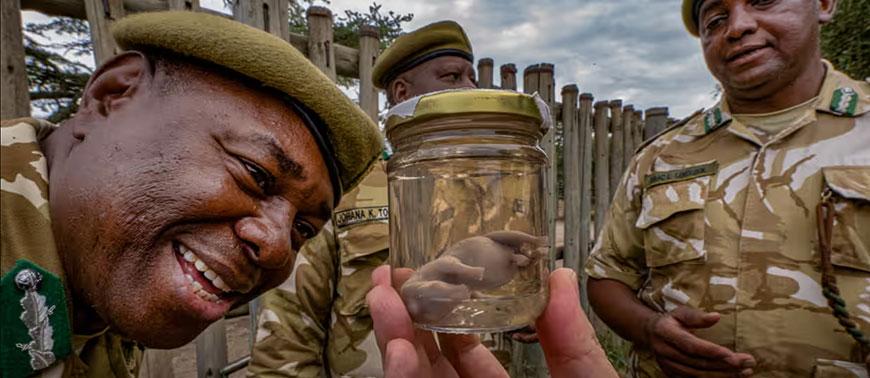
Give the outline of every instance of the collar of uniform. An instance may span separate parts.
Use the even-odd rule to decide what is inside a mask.
[[[4,224],[2,277],[0,281],[0,296],[4,305],[0,312],[0,319],[3,323],[0,369],[12,376],[26,376],[56,365],[71,353],[72,332],[70,317],[71,312],[61,263],[54,244],[51,232],[47,196],[48,190],[47,163],[38,143],[54,130],[55,126],[47,122],[33,119],[18,119],[2,122],[2,144],[0,148],[4,162],[2,172],[4,178],[15,177],[11,183],[4,182],[3,210],[0,214]]]
[[[732,121],[732,117],[723,98],[717,104],[701,113],[696,118],[689,121],[686,126],[684,133],[688,135],[698,137],[711,133]]]
[[[851,117],[858,116],[870,111],[870,84],[852,79],[843,73],[838,71],[832,66],[830,62],[822,60],[826,67],[826,74],[819,94],[820,100],[816,109],[836,116]]]

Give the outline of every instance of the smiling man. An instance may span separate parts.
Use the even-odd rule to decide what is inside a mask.
[[[634,343],[634,376],[724,376],[745,375],[803,377],[867,377],[870,312],[867,288],[870,281],[870,105],[870,85],[851,79],[820,58],[819,27],[833,18],[836,0],[683,0],[683,19],[690,34],[698,36],[708,68],[725,89],[720,103],[657,136],[637,153],[616,193],[603,230],[587,264],[589,298],[597,314],[618,333]]]
[[[136,15],[117,22],[112,31],[117,42],[126,50],[98,68],[86,87],[78,113],[59,126],[27,118],[3,123],[2,131],[2,334],[2,376],[17,377],[43,372],[52,376],[135,376],[142,347],[173,348],[188,342],[224,313],[286,280],[300,246],[321,231],[342,193],[357,185],[381,151],[381,140],[375,124],[287,42],[261,31],[216,16],[190,12],[162,12]]]

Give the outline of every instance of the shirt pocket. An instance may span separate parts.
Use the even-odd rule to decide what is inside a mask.
[[[704,176],[684,180],[665,183],[645,189],[642,198],[641,211],[635,226],[642,230],[646,252],[645,255],[646,263],[649,268],[655,268],[690,260],[701,259],[705,257],[704,241],[705,223],[704,208],[711,176]]]
[[[834,207],[834,222],[833,226],[831,263],[837,266],[870,272],[870,216],[870,167],[846,166],[826,167],[822,169],[825,182],[825,191],[830,190],[831,197]]]
[[[388,250],[383,249],[377,252],[354,258],[353,260],[342,262],[340,268],[337,286],[337,293],[334,305],[335,312],[340,316],[349,317],[360,317],[369,315],[365,299],[368,292],[372,287],[371,276],[374,269],[385,263],[388,257]]]

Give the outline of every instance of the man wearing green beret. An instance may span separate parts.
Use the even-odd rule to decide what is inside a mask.
[[[820,26],[832,20],[837,0],[683,0],[683,20],[690,33],[699,38],[706,64],[725,91],[718,104],[687,119],[645,144],[634,157],[616,193],[605,224],[586,267],[590,300],[597,314],[618,333],[634,343],[633,376],[728,376],[753,374],[768,377],[867,377],[870,323],[870,141],[870,84],[847,77],[821,58],[819,42]]]
[[[125,51],[98,67],[85,88],[79,112],[59,126],[28,118],[2,122],[2,192],[2,250],[0,376],[23,377],[28,375],[115,377],[135,376],[143,347],[172,348],[184,345],[225,313],[285,281],[293,266],[297,250],[323,228],[342,193],[352,191],[380,154],[383,142],[375,124],[299,52],[281,39],[222,17],[190,12],[158,12],[137,15],[115,22],[113,37]]]
[[[323,373],[346,376],[379,376],[383,374],[380,355],[372,330],[372,321],[364,297],[372,286],[370,275],[375,268],[387,262],[389,242],[387,179],[384,161],[379,161],[356,189],[346,194],[337,207],[332,220],[321,233],[301,250],[291,279],[263,296],[256,342],[248,375],[319,376]],[[415,96],[439,90],[475,87],[472,49],[469,39],[457,22],[443,21],[428,25],[400,37],[378,57],[373,70],[374,85],[385,90],[390,106]]]

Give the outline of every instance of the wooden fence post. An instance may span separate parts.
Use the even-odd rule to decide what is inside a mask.
[[[624,133],[622,116],[623,112],[622,105],[622,101],[617,99],[610,102],[611,126],[610,161],[610,183],[609,187],[610,193],[610,199],[612,200],[620,181],[623,170],[624,148]]]
[[[627,168],[634,153],[636,146],[634,142],[634,109],[633,105],[626,105],[623,109],[623,133],[624,139],[623,171]]]
[[[554,140],[557,126],[555,120],[552,118],[552,126],[542,140],[541,145],[550,160],[550,164],[545,170],[545,188],[547,192],[547,218],[550,241],[550,267],[552,270],[555,262],[555,232],[557,212],[558,194],[556,168],[556,153]],[[550,108],[551,112],[551,117],[555,115],[555,94],[554,65],[547,63],[542,63],[527,67],[524,71],[524,92],[529,94],[537,92]]]
[[[489,89],[493,88],[493,71],[494,63],[493,59],[489,58],[483,58],[478,61],[478,70],[477,74],[478,82],[478,88]]]
[[[640,109],[634,111],[634,130],[635,148],[639,147],[645,140],[644,133],[644,126],[643,113]]]
[[[264,22],[263,20],[264,30],[286,41],[289,41],[289,0],[262,0]]]
[[[262,0],[236,0],[233,4],[233,17],[235,20],[258,29],[264,30],[264,8],[262,5]]]
[[[580,136],[582,131],[579,127],[578,119],[577,98],[579,90],[577,86],[573,84],[563,87],[561,92],[562,104],[562,110],[561,115],[564,146],[563,154],[564,184],[564,220],[564,266],[580,272],[582,268],[580,264],[580,228],[581,216],[580,212],[581,190],[581,159]]]
[[[19,0],[1,0],[0,5],[0,12],[2,32],[0,50],[0,64],[2,64],[2,83],[0,83],[0,119],[10,119],[30,116],[30,104],[28,82],[27,80],[23,42],[21,12]]]
[[[579,157],[581,162],[581,188],[579,234],[580,258],[579,265],[583,267],[587,261],[591,247],[591,242],[594,238],[591,234],[592,193],[593,161],[593,105],[594,97],[589,93],[582,93],[579,100],[578,123],[581,131],[580,138],[580,153]],[[578,273],[581,284],[581,302],[587,314],[591,314],[586,291],[586,272],[582,269]]]
[[[359,100],[360,106],[377,124],[379,111],[378,93],[372,82],[372,72],[374,63],[379,53],[379,27],[371,25],[362,25],[359,30],[359,42],[360,46],[359,53],[359,69],[360,89]]]
[[[646,120],[644,127],[644,141],[656,135],[664,130],[667,126],[668,110],[666,107],[653,107],[645,110],[644,116]]]
[[[112,22],[121,18],[124,16],[123,0],[84,0],[85,7],[93,44],[95,62],[98,67],[120,51],[111,34],[109,29]]]
[[[517,90],[516,79],[516,74],[517,70],[515,65],[511,63],[500,66],[500,83],[501,89],[508,90]]]
[[[331,79],[334,81],[336,78],[335,57],[333,35],[333,24],[332,13],[328,8],[319,6],[312,6],[308,8],[307,14],[309,29],[308,52],[309,59]]]
[[[205,378],[218,377],[221,369],[227,365],[227,351],[226,328],[224,319],[221,319],[212,324],[196,338],[196,354],[197,378]]]
[[[200,8],[199,0],[168,0],[168,6],[170,10],[179,10],[198,11]]]
[[[609,204],[610,195],[609,184],[609,132],[608,101],[599,101],[594,104],[595,155],[594,156],[594,183],[595,189],[594,193],[595,201],[595,229],[594,233],[597,237],[600,233]]]
[[[545,188],[547,192],[546,213],[550,246],[549,254],[550,258],[550,269],[554,266],[555,242],[555,223],[557,195],[555,186],[556,182],[555,159],[555,146],[553,142],[553,136],[555,132],[555,119],[551,119],[554,124],[542,141],[541,146],[550,158],[550,165],[545,170]],[[545,360],[540,344],[526,344],[514,343],[512,354],[511,377],[547,377],[547,370]],[[543,63],[527,67],[523,72],[524,92],[528,94],[538,92],[541,98],[553,109],[555,102],[554,68],[552,64]]]

